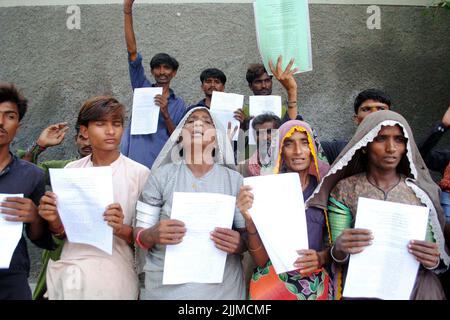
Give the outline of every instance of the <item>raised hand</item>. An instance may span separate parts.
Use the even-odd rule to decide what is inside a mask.
[[[297,85],[296,81],[294,77],[294,73],[298,71],[298,68],[291,69],[294,63],[294,59],[291,59],[289,63],[284,71],[282,69],[282,56],[279,56],[277,60],[277,64],[275,68],[272,60],[269,60],[269,66],[271,71],[273,75],[283,86],[287,91],[295,89],[296,91],[297,89]]]
[[[38,146],[45,147],[45,148],[55,146],[60,144],[64,139],[66,133],[69,129],[67,122],[62,122],[60,123],[54,124],[49,126],[42,131],[37,141]]]

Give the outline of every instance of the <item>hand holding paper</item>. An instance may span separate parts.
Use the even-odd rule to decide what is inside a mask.
[[[9,268],[12,257],[15,250],[22,236],[23,224],[22,222],[14,221],[7,221],[4,214],[0,214],[0,269],[5,269]],[[0,202],[2,202],[0,208],[3,208],[3,203],[6,197],[23,197],[23,194],[0,194]]]

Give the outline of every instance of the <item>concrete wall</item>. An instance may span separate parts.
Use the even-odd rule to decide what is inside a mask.
[[[435,16],[426,15],[430,8],[381,6],[381,30],[368,30],[366,24],[367,6],[310,5],[314,71],[298,75],[300,111],[316,128],[323,138],[348,138],[355,130],[351,120],[353,99],[360,90],[370,87],[384,88],[394,99],[394,108],[405,115],[419,137],[440,117],[450,101],[450,65],[448,61],[450,46],[450,17],[447,10],[438,10]],[[56,6],[1,8],[0,17],[2,48],[0,52],[0,80],[13,82],[23,89],[30,102],[30,108],[14,147],[27,147],[45,126],[63,120],[73,123],[83,101],[91,96],[106,93],[114,94],[130,108],[132,94],[129,83],[126,52],[123,34],[122,5],[82,5],[81,10],[81,30],[67,30],[67,6]],[[191,104],[202,97],[198,77],[202,69],[213,66],[223,69],[228,76],[227,91],[251,95],[244,78],[248,63],[260,61],[255,37],[253,11],[250,4],[144,4],[135,6],[135,28],[139,51],[143,53],[146,69],[153,54],[164,51],[171,53],[179,60],[181,67],[173,84],[175,91]],[[64,145],[48,151],[44,158],[67,158],[76,154],[69,138]],[[276,83],[273,94],[284,93]]]
[[[421,137],[434,121],[439,120],[450,101],[450,83],[449,42],[450,18],[448,11],[439,10],[434,17],[425,14],[427,9],[420,7],[381,7],[382,30],[368,30],[366,26],[368,15],[364,6],[310,5],[314,71],[298,76],[300,111],[317,129],[322,138],[349,138],[354,131],[352,102],[356,94],[365,88],[376,87],[384,89],[392,95],[395,109],[404,114],[411,123],[417,136]],[[73,124],[82,102],[91,96],[106,93],[114,94],[130,108],[132,94],[128,77],[127,58],[123,35],[122,5],[85,5],[81,7],[81,30],[68,30],[66,26],[67,15],[65,6],[0,8],[0,37],[2,45],[0,52],[0,80],[13,82],[23,89],[31,104],[13,148],[25,147],[33,142],[46,125],[65,120]],[[205,4],[135,5],[135,27],[139,50],[143,53],[146,69],[153,54],[164,51],[171,53],[180,61],[181,67],[173,85],[176,92],[192,104],[201,98],[199,75],[202,69],[209,67],[222,68],[228,76],[227,91],[251,95],[244,78],[247,65],[260,60],[255,37],[253,12],[250,4]],[[69,137],[63,145],[46,152],[42,159],[58,158],[64,159],[76,156],[71,137],[75,134],[72,127]],[[31,252],[33,264],[31,282],[36,277],[39,252],[34,249]],[[282,93],[281,87],[276,83],[273,94]],[[441,147],[450,147],[448,135]]]

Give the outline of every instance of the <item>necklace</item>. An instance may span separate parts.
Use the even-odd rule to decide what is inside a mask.
[[[397,185],[398,185],[401,179],[401,177],[398,173],[397,175],[397,181],[394,182],[396,183],[391,184],[385,188],[383,188],[377,184],[375,180],[372,180],[367,174],[366,177],[367,179],[369,183],[370,183],[376,187],[384,192],[388,192],[389,191]]]

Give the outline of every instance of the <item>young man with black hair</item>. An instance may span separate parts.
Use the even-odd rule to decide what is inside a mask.
[[[157,53],[151,60],[150,65],[151,73],[155,80],[155,83],[151,83],[146,76],[142,62],[142,56],[137,50],[137,46],[133,26],[132,7],[135,0],[124,0],[124,22],[125,36],[128,54],[130,78],[133,90],[137,88],[150,87],[163,87],[163,94],[155,96],[155,104],[160,107],[160,114],[158,122],[157,132],[153,134],[141,135],[131,135],[130,128],[130,124],[125,132],[122,140],[121,151],[124,155],[150,168],[167,140],[184,115],[186,109],[186,105],[182,98],[176,96],[174,92],[170,87],[172,79],[176,76],[179,65],[178,61],[171,56],[165,53]]]
[[[52,249],[54,244],[47,223],[38,214],[37,206],[41,197],[45,191],[44,173],[36,166],[13,155],[10,150],[10,145],[18,131],[20,124],[27,110],[27,101],[13,84],[0,84],[0,194],[23,194],[23,197],[6,196],[0,204],[0,219],[23,223],[27,237],[35,244],[41,248]],[[31,300],[31,292],[28,282],[28,277],[30,270],[30,261],[25,238],[22,234],[7,269],[0,269],[0,300],[10,299],[19,300]]]

